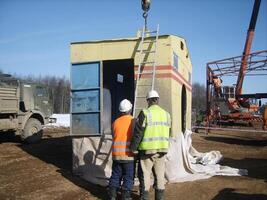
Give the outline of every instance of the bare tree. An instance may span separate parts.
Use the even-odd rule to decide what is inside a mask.
[[[206,90],[204,85],[199,83],[193,83],[192,94],[192,108],[196,109],[197,112],[201,110],[205,110],[206,108]]]

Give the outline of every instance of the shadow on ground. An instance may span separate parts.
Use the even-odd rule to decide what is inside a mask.
[[[237,193],[236,194],[235,189],[230,188],[226,188],[222,190],[211,200],[227,200],[225,199],[234,200],[265,200],[267,199],[267,195],[263,194],[249,194]]]
[[[88,182],[79,177],[72,174],[72,143],[71,138],[67,136],[61,137],[52,137],[49,135],[42,139],[42,141],[36,144],[25,144],[21,143],[20,137],[12,133],[8,133],[8,135],[0,135],[0,143],[14,143],[24,151],[33,156],[47,163],[55,166],[58,168],[57,172],[61,174],[65,178],[69,180],[76,185],[88,191],[94,196],[99,199],[107,199],[107,188],[102,186],[96,185]],[[138,199],[138,196],[135,194],[133,194],[133,200]]]
[[[6,143],[10,142],[15,143],[20,143],[21,141],[20,136],[14,134],[16,133],[12,132],[0,132],[0,144],[2,143]]]
[[[0,139],[0,143],[9,143],[7,142],[17,143],[17,146],[21,148],[22,150],[35,157],[49,164],[52,164],[58,168],[59,168],[58,172],[63,176],[78,186],[83,188],[90,192],[93,195],[100,199],[106,199],[106,188],[104,187],[94,185],[89,183],[85,181],[79,177],[72,174],[72,143],[70,137],[53,137],[43,138],[42,141],[36,144],[25,144],[21,143],[20,137],[16,136],[12,133],[10,133],[1,135]]]
[[[249,146],[262,147],[267,145],[267,140],[246,140],[237,138],[223,137],[208,136],[203,138],[205,138],[205,140],[211,141],[220,142],[228,144],[232,144],[241,145]]]
[[[223,165],[230,166],[235,168],[244,169],[244,168],[248,170],[248,177],[264,180],[266,183],[267,181],[267,159],[246,158],[239,160],[237,160],[228,158],[224,158],[222,162],[220,163]]]

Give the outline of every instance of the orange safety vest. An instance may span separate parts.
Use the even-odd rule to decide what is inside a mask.
[[[115,120],[115,121],[113,124],[113,136],[112,155],[115,156],[128,156],[132,157],[134,155],[130,152],[129,148],[132,136],[133,126],[132,121],[133,119],[131,115],[124,115]]]

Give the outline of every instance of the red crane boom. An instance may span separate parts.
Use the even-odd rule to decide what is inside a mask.
[[[260,6],[261,0],[255,0],[252,14],[248,31],[247,30],[247,35],[246,42],[244,48],[243,55],[239,72],[238,78],[236,84],[235,96],[243,94],[242,93],[242,88],[245,75],[247,68],[247,61],[249,56],[253,38],[254,36],[254,32],[257,20],[258,13]],[[237,99],[240,103],[240,99],[238,96]]]

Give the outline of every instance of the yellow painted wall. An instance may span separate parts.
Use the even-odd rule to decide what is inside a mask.
[[[75,63],[95,61],[106,60],[112,60],[123,59],[134,58],[135,65],[139,65],[139,55],[136,51],[139,45],[140,41],[137,37],[133,39],[125,39],[97,41],[93,42],[71,43],[71,63]],[[170,61],[169,49],[171,44],[170,43],[169,36],[161,36],[158,41],[157,61],[159,65],[168,65]],[[153,60],[151,53],[147,60]],[[144,48],[148,48],[149,44],[144,44]],[[154,44],[149,48],[154,48]],[[150,38],[147,40],[151,40],[155,38]]]
[[[185,40],[182,38],[181,38],[174,36],[169,37],[171,38],[172,48],[171,46],[172,51],[174,51],[178,56],[179,57],[178,64],[180,66],[178,70],[181,75],[188,81],[189,80],[188,73],[189,71],[192,75],[192,65],[191,63],[189,51]],[[184,49],[182,51],[181,46],[181,41],[184,45]],[[172,64],[173,66],[173,61]]]
[[[165,36],[160,36],[157,45],[157,66],[173,66],[173,51],[178,57],[178,71],[177,73],[171,68],[164,70],[158,70],[157,73],[162,74],[171,74],[172,77],[165,77],[157,78],[155,84],[155,89],[160,93],[160,105],[171,113],[173,123],[172,124],[173,135],[181,133],[181,101],[182,85],[186,85],[187,103],[187,123],[186,128],[191,129],[191,88],[192,90],[190,74],[192,74],[192,67],[186,41],[182,38],[172,35],[163,35]],[[71,44],[71,63],[78,63],[94,61],[111,60],[126,59],[133,58],[136,66],[139,64],[139,55],[136,51],[140,43],[140,38],[130,38],[128,39],[107,40],[97,41],[74,43]],[[148,61],[153,60],[151,53],[147,60]],[[180,46],[182,40],[184,47],[183,51]],[[145,101],[144,104],[138,106],[143,108],[146,104]],[[156,38],[149,38],[150,41]],[[151,46],[152,50],[153,46]]]

